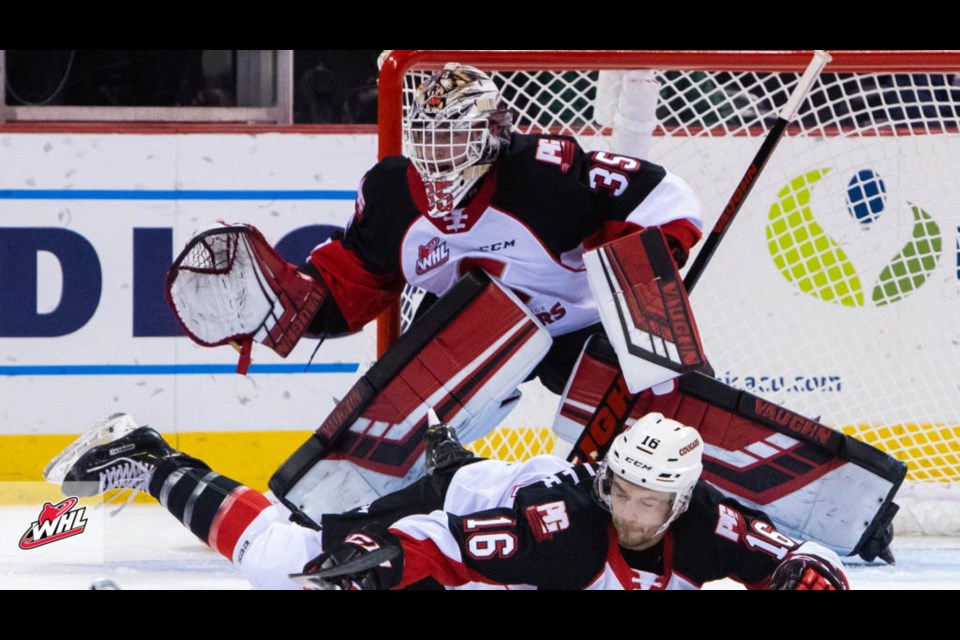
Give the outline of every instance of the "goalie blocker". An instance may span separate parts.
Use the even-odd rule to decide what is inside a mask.
[[[321,514],[343,512],[400,489],[424,475],[423,454],[428,410],[433,408],[440,419],[454,427],[461,441],[468,443],[484,436],[504,418],[520,399],[518,387],[548,351],[553,339],[518,299],[482,272],[475,271],[461,279],[449,292],[439,299],[349,391],[320,427],[278,470],[269,481],[270,490],[307,525],[318,522]]]
[[[663,383],[685,373],[702,369],[708,366],[684,286],[661,230],[657,228],[648,228],[638,234],[629,234],[586,253],[584,257],[588,278],[604,329],[616,353],[629,391],[636,393]]]
[[[588,419],[566,430],[564,421],[555,422],[555,430],[560,437],[575,445],[568,459],[575,462],[592,462],[603,458],[611,441],[622,429],[639,391],[652,388],[655,392],[678,376],[694,371],[712,372],[706,359],[683,283],[661,230],[652,228],[620,237],[584,255],[588,278],[608,340],[598,336],[591,338],[613,346],[615,353],[609,356],[609,365],[619,370],[606,386]],[[589,362],[583,356],[591,351],[587,343],[562,395],[566,401],[573,389],[584,382],[590,386]],[[581,412],[566,402],[562,405],[568,411]]]

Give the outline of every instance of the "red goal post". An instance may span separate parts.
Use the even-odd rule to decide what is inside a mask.
[[[909,463],[910,491],[955,486],[960,477],[960,331],[960,257],[960,180],[960,51],[857,51],[827,51],[833,57],[766,169],[692,297],[707,351],[721,380],[790,407],[880,447]],[[476,51],[394,51],[384,59],[379,82],[379,156],[400,154],[403,110],[415,85],[429,72],[453,60],[491,71],[516,116],[518,131],[545,131],[577,136],[586,149],[611,149],[635,156],[634,149],[617,147],[618,135],[631,124],[617,109],[631,108],[628,71],[655,70],[643,81],[656,83],[655,120],[643,155],[688,180],[703,200],[707,228],[713,224],[795,82],[812,57],[813,51]],[[402,322],[396,309],[378,322],[378,350],[382,351],[398,334]],[[543,398],[532,416],[552,415],[551,398]]]

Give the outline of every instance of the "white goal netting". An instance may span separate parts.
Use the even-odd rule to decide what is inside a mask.
[[[838,53],[812,90],[691,297],[707,352],[720,380],[786,406],[879,447],[908,463],[910,483],[952,483],[960,479],[960,190],[960,53]],[[541,71],[517,52],[503,52],[501,61],[490,51],[463,53],[457,60],[492,71],[521,131],[546,131],[576,136],[584,147],[637,155],[666,166],[689,182],[704,202],[707,228],[715,222],[810,57],[766,52],[671,56],[648,52],[618,52],[621,69],[592,65],[592,54],[609,66],[610,56],[585,51],[581,64],[567,64],[572,52],[556,52],[570,68],[559,69],[543,51]],[[549,423],[556,406],[551,396],[520,419],[531,423],[496,433],[478,448],[488,456],[523,457],[552,447]],[[404,75],[405,102],[428,68],[440,66],[427,60]]]

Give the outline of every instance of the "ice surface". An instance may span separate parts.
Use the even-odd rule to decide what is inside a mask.
[[[110,579],[124,589],[248,589],[248,584],[229,562],[200,542],[160,506],[132,504],[115,517],[106,515],[111,506],[97,511],[88,510],[88,530],[77,536],[27,551],[18,548],[18,541],[38,515],[39,509],[33,506],[2,506],[0,510],[0,587],[7,589],[87,589],[94,580]],[[858,589],[960,589],[960,538],[900,537],[894,543],[897,566],[855,564],[849,567],[848,573],[852,587]],[[712,589],[741,588],[735,582],[725,581],[708,585]]]

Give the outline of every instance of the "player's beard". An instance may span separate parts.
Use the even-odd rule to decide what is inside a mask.
[[[662,536],[657,534],[661,524],[638,524],[617,518],[614,514],[613,519],[613,524],[617,532],[620,545],[626,549],[637,550],[642,550],[650,547],[657,543]]]

